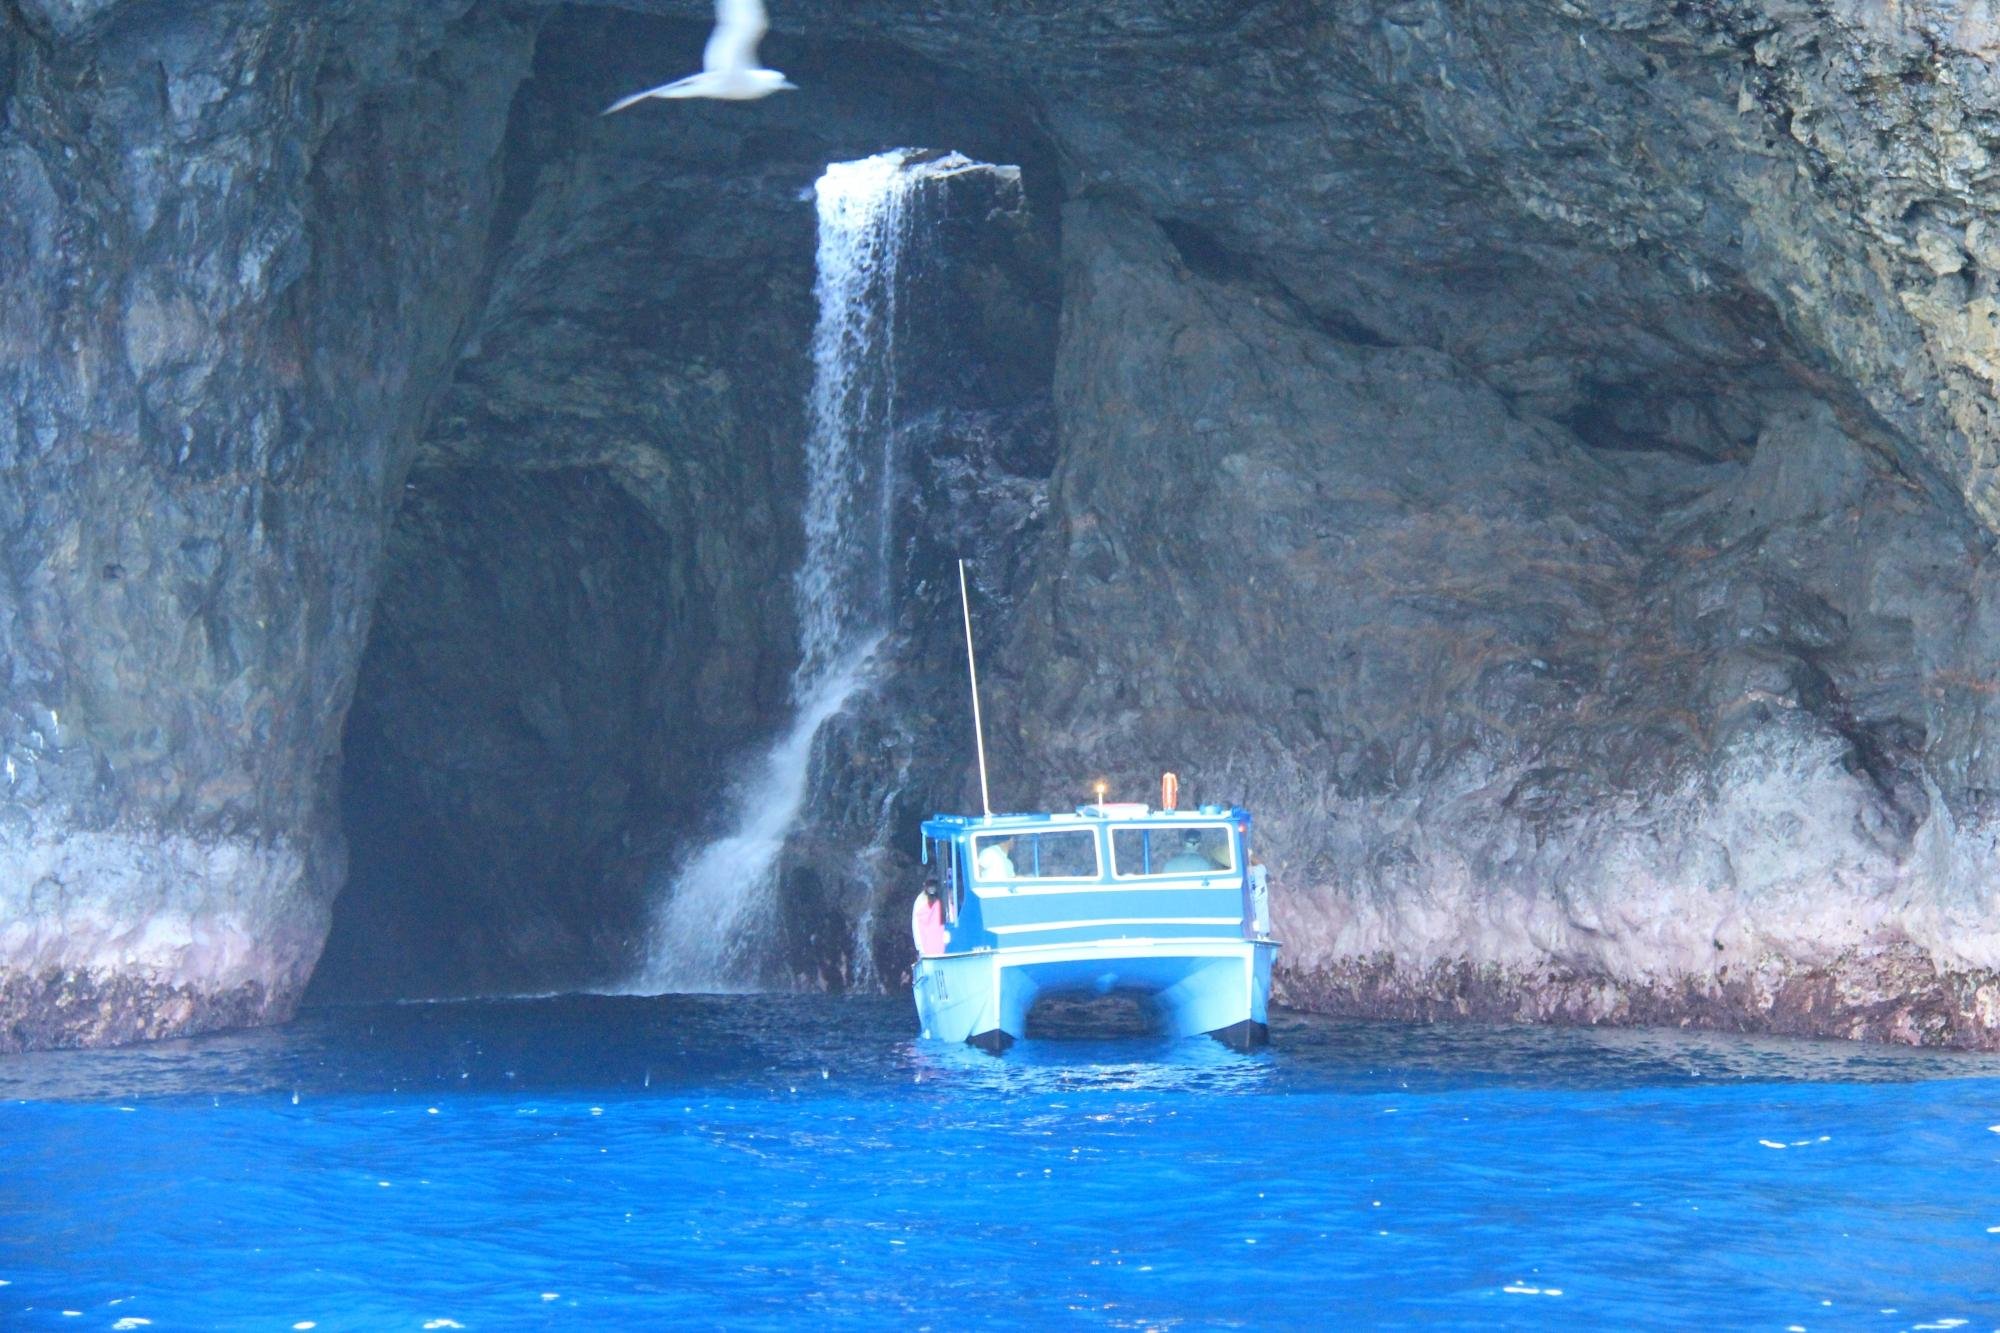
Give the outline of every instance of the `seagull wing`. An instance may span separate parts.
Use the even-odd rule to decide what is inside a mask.
[[[665,89],[673,85],[669,84],[645,90],[619,99],[606,108],[600,115],[609,115],[630,107],[638,102],[658,95]]]
[[[768,20],[763,0],[716,0],[716,25],[704,49],[703,64],[706,71],[723,72],[750,70],[758,67],[757,45],[768,29]]]

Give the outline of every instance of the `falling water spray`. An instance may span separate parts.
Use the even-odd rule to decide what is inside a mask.
[[[804,558],[793,585],[800,631],[800,660],[791,686],[793,715],[786,729],[749,763],[730,791],[730,832],[700,848],[681,866],[655,922],[649,958],[637,988],[646,991],[736,991],[753,988],[776,906],[776,862],[806,800],[815,737],[865,684],[890,616],[890,552],[896,473],[894,340],[898,268],[908,233],[907,199],[924,170],[907,166],[900,152],[830,166],[815,188],[819,226],[816,291],[819,313],[813,341],[814,380],[808,405]]]

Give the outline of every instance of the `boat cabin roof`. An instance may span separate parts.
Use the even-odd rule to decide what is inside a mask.
[[[1155,810],[1143,803],[1094,803],[1076,807],[1074,813],[1021,812],[980,816],[936,814],[923,822],[923,834],[930,839],[963,839],[976,834],[1064,828],[1089,828],[1107,824],[1134,825],[1230,821],[1246,831],[1252,815],[1242,807],[1211,804],[1186,809]]]

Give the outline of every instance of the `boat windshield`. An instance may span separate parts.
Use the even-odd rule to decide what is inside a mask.
[[[1119,828],[1112,833],[1114,867],[1118,878],[1146,876],[1226,872],[1234,870],[1233,841],[1229,825],[1166,825]]]
[[[976,879],[984,883],[1024,879],[1097,879],[1100,874],[1096,836],[1091,830],[1075,829],[1071,830],[982,835],[975,838],[974,861]]]

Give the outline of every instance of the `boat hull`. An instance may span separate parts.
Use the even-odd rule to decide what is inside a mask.
[[[1000,1050],[1024,1035],[1027,1012],[1044,995],[1090,996],[1122,992],[1143,995],[1157,1008],[1172,1036],[1211,1034],[1237,1048],[1261,1045],[1267,1036],[1267,1008],[1272,964],[1278,945],[1269,940],[1123,939],[1077,944],[1028,946],[922,958],[912,977],[924,1037]]]

